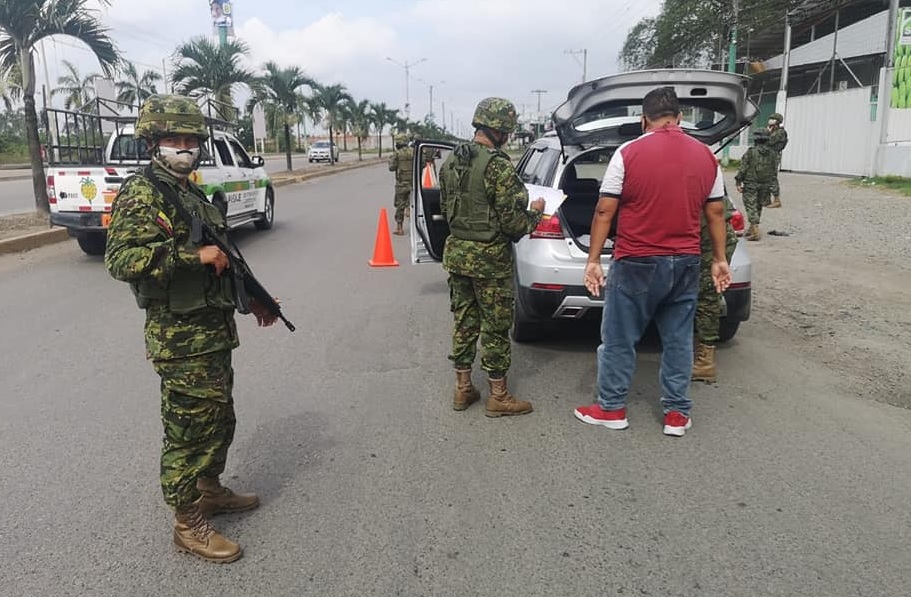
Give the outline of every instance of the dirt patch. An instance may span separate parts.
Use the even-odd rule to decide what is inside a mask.
[[[50,227],[47,215],[34,212],[29,213],[0,216],[0,240],[11,238],[41,231],[48,230]]]
[[[908,365],[908,347],[911,343],[911,265],[906,258],[911,249],[911,209],[906,198],[887,191],[848,184],[844,179],[803,175],[781,174],[783,208],[763,212],[761,229],[788,232],[787,236],[764,235],[760,241],[746,244],[754,263],[753,288],[755,318],[746,325],[770,324],[790,332],[810,358],[846,380],[849,386],[859,396],[911,409],[911,369]],[[734,201],[740,204],[739,193]]]

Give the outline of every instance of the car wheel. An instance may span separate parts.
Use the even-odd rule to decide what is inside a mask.
[[[309,158],[308,157],[308,162],[311,163],[313,163],[313,159]]]
[[[264,211],[261,218],[253,223],[257,230],[267,230],[272,228],[274,219],[274,193],[272,188],[267,188],[265,200]]]
[[[82,251],[88,255],[97,256],[104,255],[106,247],[106,233],[100,233],[86,232],[77,235],[77,241]]]
[[[511,334],[512,338],[515,342],[524,343],[533,342],[541,339],[544,331],[544,327],[542,323],[531,318],[527,312],[518,285],[516,285],[515,309]]]
[[[732,339],[736,334],[739,328],[741,321],[730,321],[723,318],[721,321],[719,328],[719,337],[721,342],[726,342]]]

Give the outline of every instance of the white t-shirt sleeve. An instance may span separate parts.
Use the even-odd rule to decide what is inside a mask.
[[[721,199],[724,197],[725,193],[724,181],[721,167],[719,163],[717,170],[715,181],[711,191],[708,197],[709,200]]]
[[[613,155],[609,163],[600,188],[600,193],[604,195],[609,195],[619,198],[622,193],[625,174],[625,165],[623,159],[622,151],[619,148]]]

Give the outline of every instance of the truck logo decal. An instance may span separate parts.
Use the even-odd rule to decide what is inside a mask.
[[[98,189],[96,184],[93,179],[89,177],[81,178],[80,185],[80,191],[84,198],[91,203],[97,196]]]

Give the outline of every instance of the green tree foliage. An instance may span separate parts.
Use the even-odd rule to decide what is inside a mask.
[[[89,0],[0,0],[0,75],[7,78],[13,70],[18,68],[22,79],[22,95],[36,208],[46,213],[49,209],[41,152],[35,98],[36,85],[34,55],[40,42],[56,35],[68,36],[82,42],[95,54],[105,75],[111,75],[120,61],[120,56],[100,18],[99,12],[89,7]],[[109,4],[109,0],[98,0],[103,4]]]
[[[280,118],[282,122],[287,165],[289,171],[293,169],[291,153],[292,153],[291,133],[292,127],[296,123],[300,109],[301,96],[300,89],[305,87],[317,88],[318,84],[297,67],[281,68],[274,62],[270,61],[264,65],[265,74],[255,78],[251,84],[254,94],[247,108],[251,109],[258,103],[262,103],[272,114],[273,118]]]
[[[177,92],[184,94],[204,93],[210,95],[221,104],[233,106],[233,86],[244,85],[251,87],[256,79],[254,73],[244,68],[240,64],[242,58],[248,55],[249,49],[245,43],[233,39],[223,46],[205,37],[197,37],[178,46],[172,77]]]
[[[131,62],[126,62],[121,71],[121,79],[117,81],[116,86],[118,94],[117,101],[127,104],[139,106],[150,96],[158,93],[156,84],[162,80],[162,75],[155,70],[146,70],[140,75],[135,64]]]
[[[68,110],[81,110],[95,97],[94,80],[100,76],[96,73],[91,73],[83,76],[75,65],[71,61],[63,60],[64,74],[59,77],[57,82],[59,86],[51,91],[52,98],[59,95],[64,96],[64,108]]]
[[[313,107],[320,116],[327,122],[330,141],[335,142],[334,132],[339,120],[339,114],[343,105],[353,101],[353,99],[344,86],[339,84],[327,85],[315,84],[312,97]],[[330,150],[330,160],[335,161],[332,153]]]
[[[751,29],[759,31],[785,19],[786,12],[800,4],[800,0],[766,0],[762,2],[739,2],[740,8],[735,15],[734,0],[665,0],[658,16],[643,19],[629,31],[619,57],[621,65],[628,70],[668,67],[709,68],[725,64],[732,30],[736,25],[742,32]]]

